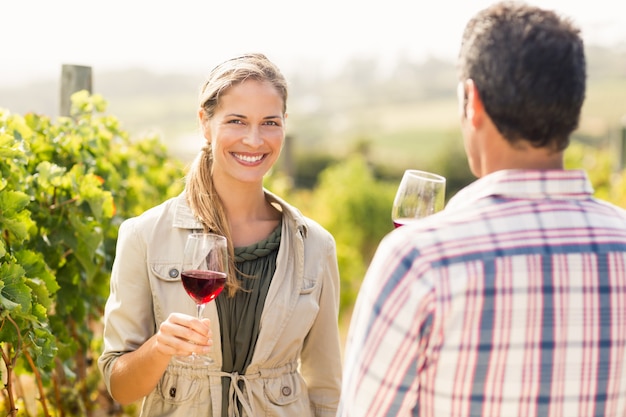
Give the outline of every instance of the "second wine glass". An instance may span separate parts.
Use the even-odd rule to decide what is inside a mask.
[[[395,227],[398,227],[432,214],[443,209],[445,202],[445,192],[446,178],[440,175],[424,171],[410,169],[405,171],[402,178],[393,202],[392,211],[392,220]]]
[[[228,258],[227,241],[224,236],[210,233],[192,233],[188,237],[184,251],[184,255],[181,276],[183,286],[188,295],[194,300],[197,306],[197,312],[198,318],[202,318],[203,311],[207,303],[215,299],[224,287],[228,271]],[[176,361],[197,365],[213,364],[213,359],[208,355],[198,355],[194,353],[188,356],[175,356]]]

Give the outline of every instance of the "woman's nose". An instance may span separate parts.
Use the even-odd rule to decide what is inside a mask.
[[[250,128],[247,133],[243,139],[243,142],[247,145],[251,147],[256,147],[260,146],[263,142],[263,140],[261,136],[261,133],[259,129],[255,127],[250,127]]]

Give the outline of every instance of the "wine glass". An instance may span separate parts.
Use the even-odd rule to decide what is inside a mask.
[[[203,311],[207,303],[215,299],[223,289],[225,284],[228,270],[228,259],[227,242],[226,237],[210,233],[193,233],[188,236],[184,251],[181,275],[181,280],[186,293],[196,302],[198,318],[202,318]],[[208,355],[200,355],[193,353],[187,356],[176,356],[175,359],[180,362],[197,365],[209,365],[215,361]]]
[[[393,203],[391,216],[393,223],[396,228],[434,213],[443,209],[445,202],[445,190],[446,180],[443,176],[428,172],[413,169],[409,169],[404,172]]]

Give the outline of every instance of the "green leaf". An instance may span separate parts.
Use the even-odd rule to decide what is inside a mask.
[[[56,344],[55,338],[48,329],[39,328],[34,330],[35,335],[33,339],[34,345],[38,347],[39,354],[35,356],[35,363],[38,368],[48,368],[53,364],[58,352],[58,348]]]
[[[35,359],[35,363],[38,368],[49,368],[54,361],[54,359],[58,350],[56,346],[54,335],[46,327],[38,326],[34,326],[26,335],[26,340],[28,343],[28,347],[31,354]]]
[[[8,213],[0,213],[0,227],[13,235],[18,241],[14,243],[20,243],[29,238],[28,230],[34,225],[34,223],[30,216],[30,212],[25,210],[17,213],[14,213],[12,217],[5,216]]]
[[[8,215],[22,210],[28,205],[29,201],[29,197],[24,193],[17,191],[2,190],[4,191],[0,195],[0,209],[4,212],[8,213]]]
[[[102,189],[102,182],[96,175],[90,174],[83,177],[79,187],[79,192],[81,199],[87,202],[96,220],[101,221],[105,218],[111,218],[113,213],[113,201],[111,193]]]
[[[103,237],[100,229],[96,229],[93,222],[72,216],[70,222],[75,231],[76,245],[73,249],[76,257],[85,271],[89,282],[96,274],[100,266],[98,262],[95,262],[95,257],[99,246],[102,242]]]
[[[39,185],[43,188],[53,187],[57,187],[62,185],[63,176],[65,175],[66,169],[55,164],[51,163],[47,161],[42,161],[37,165],[38,181]]]
[[[27,283],[33,292],[33,298],[46,307],[50,307],[52,302],[52,295],[57,292],[60,288],[54,276],[49,270],[41,253],[37,253],[29,250],[22,250],[15,253],[15,257],[24,269],[26,277],[28,277]]]
[[[15,310],[19,304],[23,312],[28,313],[31,309],[31,290],[24,282],[24,270],[19,264],[0,264],[0,277],[2,277],[3,286],[0,290],[0,306],[9,310]]]
[[[26,164],[26,156],[21,142],[16,140],[15,137],[1,131],[0,132],[0,161],[8,162],[9,160],[15,163]]]

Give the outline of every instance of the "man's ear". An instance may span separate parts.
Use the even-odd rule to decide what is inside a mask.
[[[463,84],[464,92],[464,112],[468,120],[471,124],[475,125],[480,123],[484,114],[484,107],[478,90],[473,80],[468,78]]]
[[[460,119],[465,119],[466,115],[467,99],[466,87],[464,82],[460,81],[457,85],[457,95],[458,111]]]

